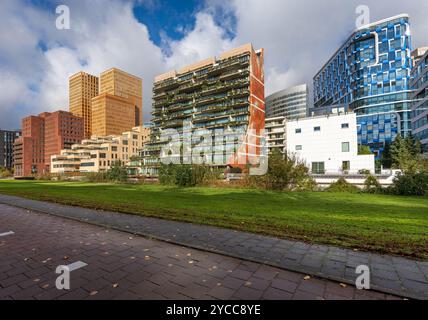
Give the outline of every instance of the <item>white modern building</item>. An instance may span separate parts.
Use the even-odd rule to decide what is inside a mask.
[[[374,155],[358,155],[358,149],[356,114],[352,113],[348,114],[323,116],[287,121],[286,128],[286,138],[287,152],[296,154],[301,159],[305,161],[313,174],[357,174],[367,170],[375,174],[375,164]]]
[[[285,130],[286,126],[286,117],[276,117],[274,118],[269,118],[265,119],[265,128],[269,153],[270,155],[274,149],[278,149],[281,153],[285,153],[286,149],[286,134]]]

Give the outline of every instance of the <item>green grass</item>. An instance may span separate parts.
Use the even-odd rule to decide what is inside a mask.
[[[424,259],[428,259],[428,197],[404,197],[381,195],[317,192],[295,193],[285,193],[226,188],[199,188],[183,189],[153,185],[122,185],[61,182],[12,181],[0,181],[0,193],[65,204],[141,215],[224,227],[313,243],[327,244],[357,249]]]

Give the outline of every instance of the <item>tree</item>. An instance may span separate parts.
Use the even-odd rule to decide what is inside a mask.
[[[390,142],[386,142],[384,148],[383,153],[382,151],[380,162],[381,160],[381,165],[385,168],[389,169],[392,167],[391,148],[391,144]]]
[[[119,163],[117,162],[107,171],[105,176],[107,180],[111,181],[120,182],[126,182],[128,179],[128,174],[126,168]]]
[[[259,177],[254,177],[255,184],[259,186],[261,185],[267,189],[274,190],[298,190],[310,188],[312,189],[315,187],[314,183],[309,174],[309,170],[305,163],[292,154],[283,155],[279,150],[274,150],[269,157],[268,166],[268,171],[266,175]]]
[[[392,163],[392,167],[394,168],[403,170],[404,173],[414,173],[421,169],[422,165],[420,150],[420,145],[411,135],[403,139],[399,134],[391,145],[391,150],[390,148]]]
[[[373,154],[369,146],[361,145],[359,145],[358,148],[358,154],[361,155],[369,155]]]

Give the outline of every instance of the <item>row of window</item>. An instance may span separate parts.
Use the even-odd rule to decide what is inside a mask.
[[[341,146],[342,152],[350,152],[350,143],[348,142],[342,142]],[[303,150],[303,146],[301,145],[296,145],[295,148],[296,151],[301,151]]]

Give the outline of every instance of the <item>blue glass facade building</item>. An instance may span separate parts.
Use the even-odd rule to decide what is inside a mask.
[[[421,143],[422,151],[427,158],[428,156],[428,50],[418,61],[412,71],[411,87],[413,90],[412,96],[413,100],[412,109],[412,133]]]
[[[392,142],[398,133],[405,137],[411,130],[411,104],[410,75],[412,66],[411,53],[411,39],[408,15],[403,14],[361,27],[352,34],[342,46],[317,74],[314,78],[314,109],[335,105],[344,105],[357,114],[358,136],[359,144],[370,146],[374,152],[382,152],[385,142]]]

